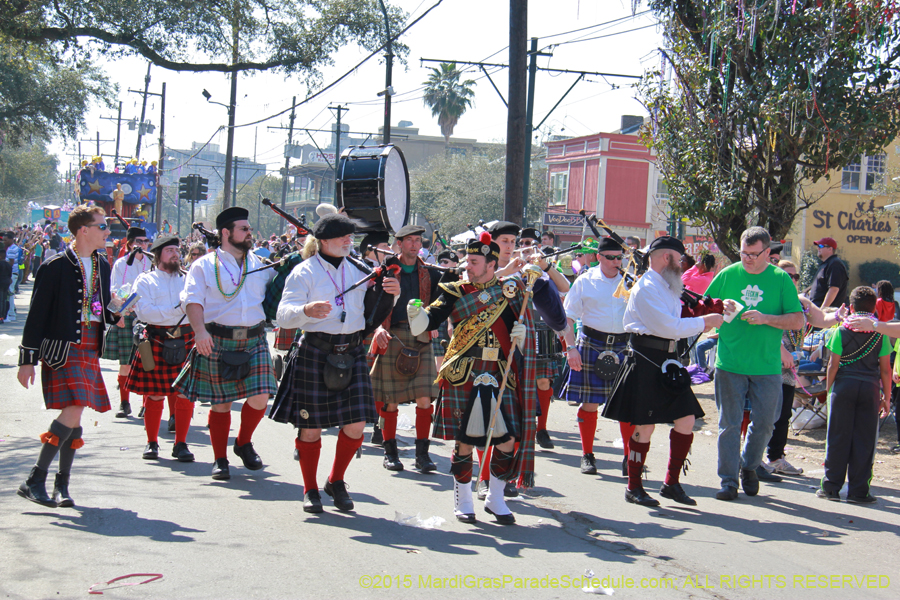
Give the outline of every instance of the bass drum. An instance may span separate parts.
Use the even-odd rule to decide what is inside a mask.
[[[336,207],[345,209],[347,215],[358,222],[357,232],[387,231],[392,234],[404,226],[409,218],[410,195],[408,169],[402,152],[393,144],[370,147],[350,147],[343,152],[338,165],[336,187]]]

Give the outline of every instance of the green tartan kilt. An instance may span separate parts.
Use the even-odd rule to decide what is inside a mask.
[[[188,356],[184,366],[173,384],[174,389],[192,401],[207,402],[213,404],[219,404],[236,401],[258,395],[274,396],[277,390],[273,364],[265,333],[257,337],[244,340],[227,339],[212,334],[214,348],[209,358],[192,349]],[[249,374],[245,379],[229,381],[221,379],[221,365],[219,361],[222,351],[247,351],[251,353]]]
[[[135,319],[134,314],[125,315],[125,327],[118,327],[116,324],[108,326],[106,334],[106,344],[102,358],[108,360],[118,361],[119,365],[130,365],[132,361],[134,342],[134,336],[133,327]]]
[[[391,334],[409,348],[416,349],[421,345],[419,369],[413,377],[405,377],[396,371],[395,364],[403,346],[395,339],[391,340],[384,355],[376,355],[370,372],[375,402],[398,404],[411,402],[421,397],[436,398],[438,389],[434,382],[437,376],[433,352],[431,343],[420,344],[407,328],[393,328]]]

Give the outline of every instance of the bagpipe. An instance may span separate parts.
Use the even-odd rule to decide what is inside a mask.
[[[629,273],[624,269],[620,268],[626,290],[630,290],[633,286],[649,268],[649,255],[641,250],[631,249],[620,236],[601,219],[594,215],[587,215],[583,208],[579,212],[598,240],[603,237],[598,227],[602,228],[610,238],[622,247],[623,251],[630,256],[631,262],[635,267],[635,274]],[[724,305],[721,299],[714,299],[708,296],[694,292],[685,288],[681,293],[682,309],[681,317],[698,317],[708,314],[724,314]]]
[[[208,247],[215,249],[220,246],[220,240],[215,231],[211,231],[207,229],[199,222],[192,223],[192,228],[198,231],[205,239]]]

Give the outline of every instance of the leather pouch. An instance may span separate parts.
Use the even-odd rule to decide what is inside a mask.
[[[221,371],[220,372],[222,379],[229,381],[243,380],[249,375],[251,354],[245,351],[222,351],[219,359]]]
[[[395,363],[395,369],[401,376],[410,377],[416,375],[420,365],[420,351],[405,347],[402,347]]]
[[[186,347],[186,343],[184,339],[166,339],[161,342],[163,346],[162,357],[167,364],[175,366],[182,365],[184,362],[187,354]]]
[[[356,358],[349,354],[330,354],[326,356],[326,362],[323,375],[325,385],[328,390],[334,392],[339,392],[344,390],[350,385],[353,364]]]

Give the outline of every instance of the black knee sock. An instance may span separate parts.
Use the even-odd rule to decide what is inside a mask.
[[[69,474],[74,460],[75,453],[77,448],[81,447],[82,443],[82,435],[83,431],[82,427],[77,427],[73,429],[71,434],[65,442],[60,444],[58,467],[58,472],[65,475]]]
[[[55,420],[50,425],[47,432],[41,436],[43,443],[36,465],[36,466],[45,471],[49,471],[50,464],[60,449],[60,446],[70,437],[73,430],[63,425],[59,421]]]

